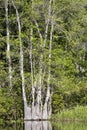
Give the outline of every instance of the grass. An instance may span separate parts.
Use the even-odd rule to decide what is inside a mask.
[[[52,120],[56,120],[67,121],[82,121],[87,122],[87,106],[78,106],[74,108],[69,110],[68,109],[66,110],[61,111],[61,112],[56,114],[52,116]]]

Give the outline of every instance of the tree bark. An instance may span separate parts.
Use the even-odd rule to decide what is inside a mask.
[[[50,13],[50,15],[51,19],[51,24],[50,37],[49,50],[49,54],[48,59],[49,57],[49,61],[48,64],[49,62],[48,67],[49,65],[48,70],[48,77],[47,88],[47,92],[44,106],[43,113],[43,120],[45,118],[46,119],[50,118],[51,114],[52,114],[51,101],[51,97],[50,86],[51,72],[51,57],[52,53],[51,55],[52,47],[52,38],[54,25],[53,18],[53,14],[52,17]],[[51,7],[50,9],[50,12],[52,11]],[[52,1],[50,0],[50,5]]]
[[[24,105],[24,116],[26,120],[31,120],[48,119],[51,114],[51,102],[50,85],[50,79],[51,67],[50,69],[51,61],[51,57],[52,41],[53,25],[53,17],[51,15],[52,7],[51,9],[52,4],[52,0],[49,1],[48,15],[46,28],[45,33],[44,43],[43,45],[43,40],[42,35],[39,29],[39,27],[37,21],[35,21],[35,24],[37,28],[40,40],[41,46],[40,58],[39,69],[39,73],[38,84],[36,80],[34,81],[33,69],[33,65],[32,48],[32,44],[33,32],[33,28],[31,27],[30,45],[30,56],[31,72],[31,76],[32,92],[32,103],[30,107],[27,104],[27,102],[25,90],[24,76],[23,63],[23,51],[21,35],[21,26],[20,22],[19,13],[15,5],[13,0],[12,0],[13,6],[16,11],[16,15],[17,19],[18,27],[19,34],[18,35],[20,46],[20,72],[22,80],[22,90]],[[42,84],[43,82],[42,83],[43,78],[42,80],[43,63],[43,52],[42,52],[45,46],[47,39],[48,30],[49,24],[51,22],[50,38],[49,49],[49,54],[48,58],[49,60],[48,77],[47,92],[44,105],[43,110],[42,109]],[[36,103],[35,102],[35,88],[34,86],[38,87],[37,88]],[[33,8],[33,0],[32,1],[32,10]]]
[[[51,25],[50,38],[49,51],[49,63],[48,76],[48,81],[47,90],[47,94],[48,96],[46,97],[49,97],[48,110],[48,117],[50,117],[52,112],[51,103],[51,97],[50,92],[51,94],[50,89],[51,87],[50,86],[51,72],[51,63],[52,49],[52,38],[54,25],[53,19],[53,15],[52,17]]]
[[[7,57],[8,61],[9,75],[9,85],[11,91],[12,88],[12,71],[11,62],[10,49],[10,37],[9,26],[8,13],[8,0],[6,0],[5,5],[6,16],[6,20],[7,34]]]
[[[45,48],[46,44],[48,33],[48,29],[50,20],[51,12],[51,8],[52,0],[49,1],[48,16],[46,22],[45,37],[44,40],[44,46]]]
[[[17,21],[18,25],[18,29],[19,33],[18,35],[20,46],[20,73],[22,80],[22,92],[24,104],[24,116],[25,120],[30,119],[31,119],[31,109],[32,108],[28,107],[27,102],[25,90],[24,76],[23,63],[23,49],[22,45],[21,32],[21,26],[20,22],[19,13],[15,5],[13,0],[12,1],[12,3],[14,8],[16,12]]]
[[[42,87],[42,65],[43,55],[41,51],[40,53],[40,57],[39,70],[39,79],[38,83],[39,83],[37,87],[38,87],[37,90],[37,103],[36,107],[37,113],[37,117],[38,119],[42,119],[42,100],[41,102],[42,95],[41,91]],[[43,45],[43,40],[41,32],[40,32],[38,24],[36,20],[35,19],[35,24],[37,28],[38,33],[40,38],[41,50],[43,49],[42,43]]]

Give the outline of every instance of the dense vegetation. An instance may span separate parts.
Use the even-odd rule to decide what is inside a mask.
[[[86,115],[87,111],[87,107],[83,106],[78,106],[72,109],[63,110],[59,113],[57,113],[57,114],[52,116],[52,120],[55,121],[63,121],[74,122],[78,122],[76,121],[81,122],[87,122],[87,116]]]
[[[65,109],[71,109],[77,106],[87,106],[87,1],[85,0],[54,0],[52,7],[52,13],[54,17],[54,24],[52,44],[51,61],[50,68],[51,66],[51,78],[50,83],[52,94],[52,113],[55,114]],[[21,85],[20,66],[20,48],[18,36],[18,27],[16,18],[15,11],[12,4],[12,0],[9,0],[8,5],[8,14],[10,37],[10,52],[11,64],[10,62],[11,68],[11,74],[12,78],[11,79],[12,85],[9,84],[9,60],[7,52],[7,31],[5,5],[6,0],[1,0],[0,3],[0,119],[16,119],[23,118],[23,110],[22,89]],[[15,4],[19,12],[21,25],[21,34],[23,50],[24,62],[24,67],[25,85],[27,97],[28,101],[32,102],[31,95],[31,88],[32,84],[31,73],[31,66],[30,55],[31,47],[30,43],[31,31],[31,26],[33,29],[33,35],[32,42],[33,46],[32,50],[33,56],[32,54],[34,74],[34,79],[40,75],[38,75],[39,67],[39,56],[43,53],[43,74],[44,80],[43,87],[46,92],[46,85],[48,82],[47,77],[48,79],[49,59],[48,60],[49,52],[49,45],[50,39],[51,23],[49,22],[48,36],[47,37],[46,45],[43,50],[40,43],[41,38],[38,36],[39,30],[44,38],[45,22],[46,17],[49,17],[47,13],[49,0],[34,0],[34,8],[31,13],[32,8],[31,4],[32,4],[31,0],[14,0]],[[35,24],[35,20],[37,21],[38,25]],[[42,93],[44,96],[45,94],[43,91]]]

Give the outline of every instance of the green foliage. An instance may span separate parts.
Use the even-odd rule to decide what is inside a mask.
[[[10,95],[8,95],[10,94],[5,92],[4,94],[3,89],[0,89],[0,98],[1,96],[0,101],[0,117],[4,120],[6,118],[7,119],[12,118],[10,117],[12,113],[13,99],[11,97],[9,98]],[[9,113],[9,114],[8,115],[8,113]],[[3,118],[4,118],[4,119],[3,119]]]
[[[52,2],[52,7],[54,14],[54,26],[52,46],[51,71],[51,78],[50,85],[53,92],[52,99],[52,105],[53,113],[57,113],[66,108],[70,109],[78,105],[86,106],[87,104],[87,65],[87,0],[56,0],[54,6]],[[21,34],[23,50],[24,62],[25,89],[26,91],[28,101],[32,100],[31,99],[31,92],[30,94],[31,86],[31,76],[30,53],[30,44],[31,46],[30,39],[31,35],[30,32],[32,27],[33,31],[32,44],[32,55],[34,80],[40,79],[38,74],[40,62],[40,57],[42,53],[43,57],[43,66],[42,70],[43,80],[43,86],[46,90],[48,76],[49,60],[48,56],[49,54],[49,44],[51,25],[51,21],[49,22],[49,26],[47,40],[45,48],[43,50],[42,48],[44,41],[46,24],[48,16],[48,10],[49,0],[45,1],[41,0],[34,0],[33,11],[32,8],[32,1],[26,0],[28,1],[20,0],[15,0],[15,4],[18,10],[21,24]],[[0,33],[0,114],[0,118],[7,119],[15,119],[23,116],[23,106],[22,97],[21,82],[19,62],[20,62],[19,55],[20,57],[20,48],[18,36],[18,27],[15,10],[13,7],[11,0],[9,0],[9,6],[8,4],[10,38],[11,59],[12,73],[12,90],[10,95],[8,76],[8,63],[6,55],[7,44],[6,41],[6,26],[5,9],[5,5],[4,1],[0,1],[0,28],[1,26]],[[35,19],[38,24],[39,30],[43,37],[43,41],[41,44],[37,27],[35,23]]]
[[[0,64],[0,87],[4,87],[6,82],[7,77],[7,73],[4,66],[4,62],[1,61]]]
[[[53,94],[52,101],[52,105],[53,113],[56,113],[63,109],[64,105],[63,99],[62,95],[59,95],[58,93],[54,93],[56,94]]]
[[[78,121],[87,121],[87,106],[83,107],[85,106],[78,106],[72,109],[64,110],[59,113],[56,115],[55,114],[55,118],[53,115],[53,119],[54,118],[57,120],[63,120],[61,121],[65,120]]]
[[[22,118],[23,117],[23,113],[22,109],[23,109],[21,105],[21,101],[20,97],[16,94],[14,92],[14,96],[12,93],[11,95],[11,92],[6,89],[8,88],[4,88],[0,89],[0,119],[4,120],[2,121],[9,120],[17,120],[18,118]]]

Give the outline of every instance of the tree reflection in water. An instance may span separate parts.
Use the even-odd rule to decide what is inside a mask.
[[[24,129],[25,128],[24,130],[52,130],[52,127],[50,122],[48,121],[25,121]]]

